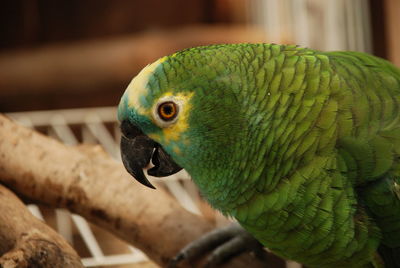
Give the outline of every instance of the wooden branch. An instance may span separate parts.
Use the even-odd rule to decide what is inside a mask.
[[[160,188],[156,190],[149,189],[134,181],[119,162],[114,161],[98,146],[90,146],[83,149],[67,146],[33,131],[17,125],[5,117],[0,115],[0,181],[5,184],[19,194],[54,207],[65,207],[72,211],[81,215],[90,221],[110,231],[119,237],[141,249],[153,260],[163,266],[186,244],[214,227],[205,219],[187,212],[179,204]],[[244,254],[223,267],[265,267],[249,254]]]
[[[21,268],[26,267],[61,268],[66,267],[83,267],[79,257],[69,244],[58,234],[44,223],[36,218],[29,212],[24,204],[12,193],[0,184],[0,256],[0,267],[5,268],[10,268],[17,267]]]

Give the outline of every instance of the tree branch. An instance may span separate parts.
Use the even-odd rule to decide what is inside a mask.
[[[54,207],[66,207],[71,211],[81,215],[90,221],[110,231],[119,237],[139,248],[157,263],[163,266],[185,245],[213,228],[212,224],[200,217],[192,214],[185,210],[161,188],[154,190],[144,187],[133,180],[120,163],[113,160],[98,146],[86,146],[83,150],[76,147],[67,146],[52,139],[20,126],[0,114],[0,181],[5,184],[19,194]],[[264,267],[265,264],[260,263],[249,254],[244,254],[223,267]]]
[[[29,267],[57,268],[68,267],[83,267],[79,257],[69,244],[56,232],[41,221],[37,219],[30,213],[22,202],[12,193],[0,184],[0,256],[0,267],[7,268],[20,267],[18,268]]]

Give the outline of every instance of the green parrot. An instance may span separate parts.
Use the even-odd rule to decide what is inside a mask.
[[[183,168],[189,173],[204,197],[214,208],[233,218],[263,245],[277,255],[313,267],[400,267],[400,70],[387,61],[367,54],[356,52],[323,52],[291,45],[261,44],[228,44],[190,48],[162,58],[144,68],[131,82],[121,99],[118,111],[122,131],[121,148],[122,160],[127,170],[141,183],[153,188],[142,171],[152,160],[153,166],[147,174],[160,177],[172,174]]]

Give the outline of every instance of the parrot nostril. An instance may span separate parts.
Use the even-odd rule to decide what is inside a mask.
[[[123,120],[120,126],[122,135],[128,139],[132,139],[138,136],[143,135],[143,132],[133,124],[127,120]]]

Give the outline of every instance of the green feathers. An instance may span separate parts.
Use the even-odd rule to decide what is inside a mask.
[[[265,44],[239,44],[235,45],[216,45],[189,49],[163,58],[147,67],[134,79],[121,100],[119,111],[120,120],[128,120],[162,147],[177,163],[188,171],[210,204],[224,213],[234,217],[263,244],[280,256],[299,261],[310,267],[380,267],[382,259],[387,267],[399,267],[400,243],[400,120],[400,71],[387,61],[363,53],[351,52],[321,52],[297,47]],[[159,106],[167,101],[176,105],[177,116],[170,123],[159,118]]]

